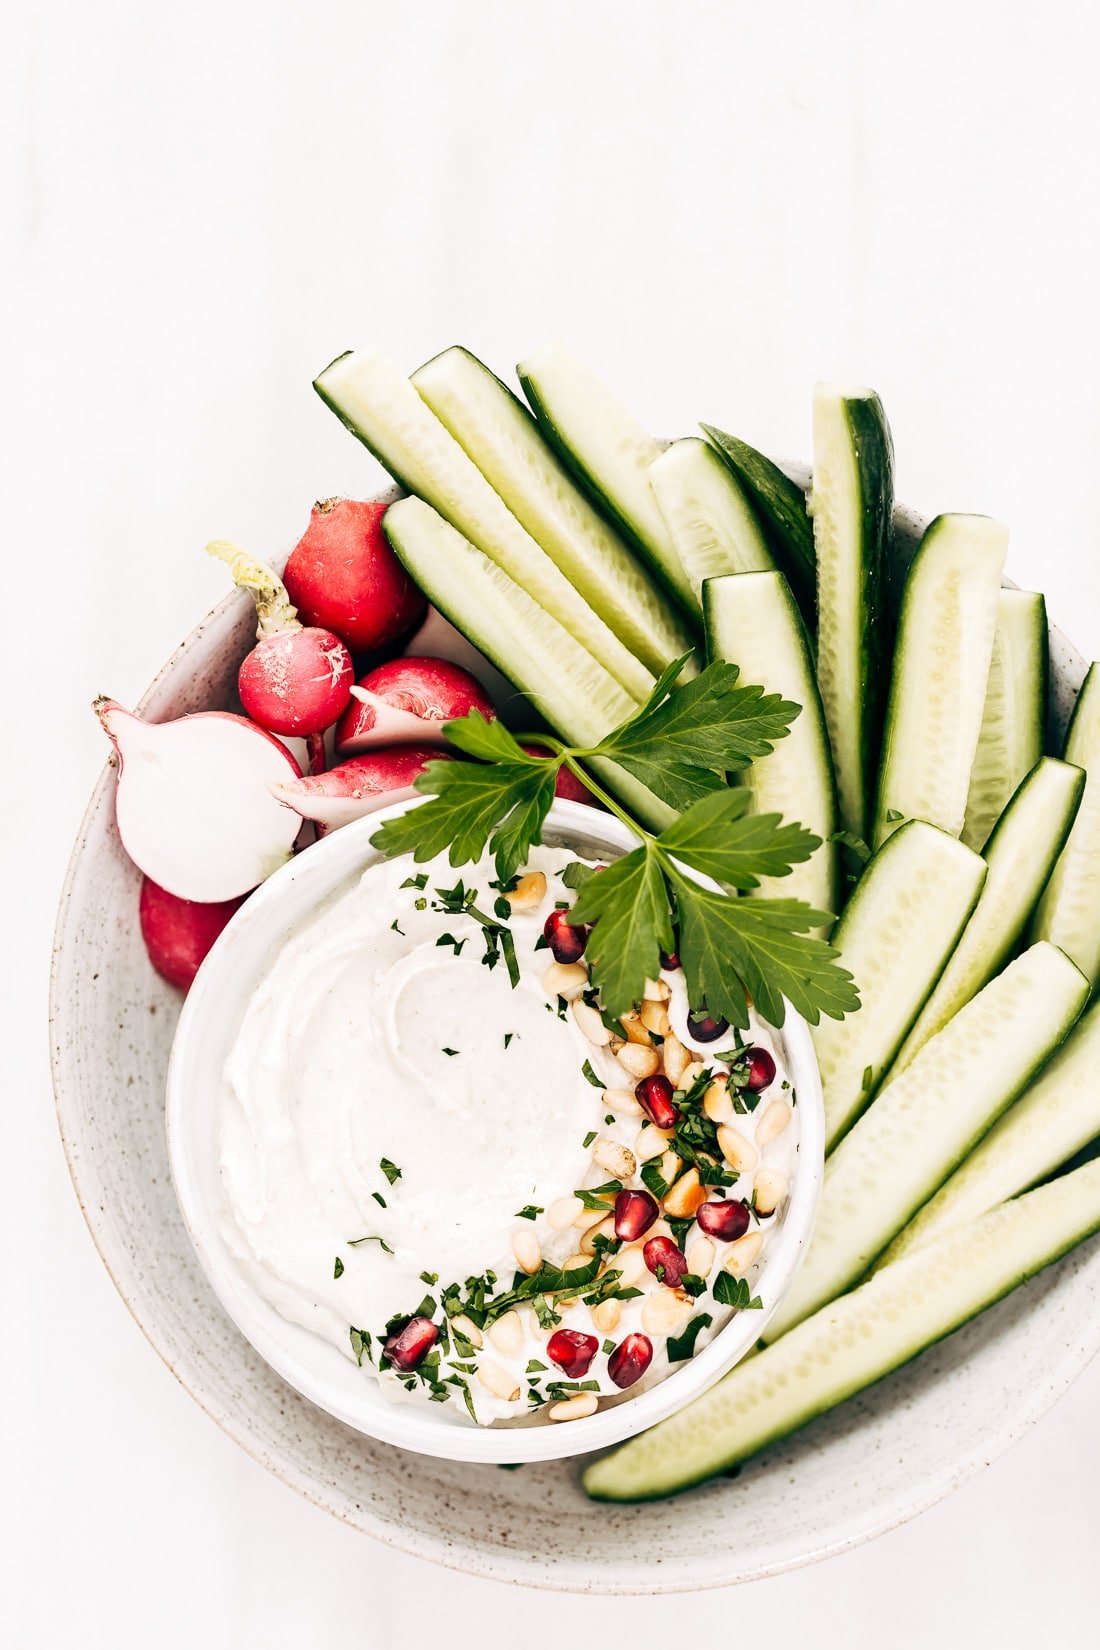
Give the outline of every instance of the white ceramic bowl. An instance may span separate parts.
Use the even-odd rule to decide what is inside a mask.
[[[369,841],[381,823],[423,802],[414,797],[398,801],[331,835],[279,870],[241,908],[206,959],[186,999],[174,1041],[168,1074],[166,1119],[173,1180],[185,1222],[206,1276],[226,1311],[259,1353],[294,1389],[349,1426],[391,1445],[452,1460],[487,1463],[548,1461],[608,1447],[666,1417],[712,1384],[750,1349],[783,1298],[810,1236],[823,1171],[824,1113],[817,1064],[806,1022],[788,1005],[785,1026],[777,1035],[782,1058],[799,1099],[800,1142],[790,1200],[755,1287],[763,1310],[735,1315],[705,1348],[657,1384],[601,1408],[594,1416],[568,1425],[477,1427],[450,1406],[392,1401],[374,1379],[328,1341],[285,1319],[248,1283],[219,1230],[220,1184],[216,1154],[216,1114],[221,1074],[250,996],[286,935],[356,874],[382,857]],[[614,859],[637,844],[622,822],[589,806],[560,800],[550,809],[543,840],[594,860]]]
[[[114,771],[105,767],[83,820],[61,899],[52,980],[51,1037],[58,1118],[73,1181],[94,1241],[126,1305],[164,1363],[204,1409],[251,1456],[299,1494],[355,1529],[416,1556],[505,1583],[609,1594],[690,1591],[763,1577],[844,1551],[910,1518],[980,1471],[1040,1419],[1100,1347],[1100,1239],[1085,1245],[887,1380],[765,1451],[733,1480],[722,1478],[675,1501],[592,1508],[579,1488],[575,1463],[550,1461],[509,1472],[413,1454],[367,1438],[297,1394],[263,1360],[224,1312],[199,1266],[170,1183],[163,1115],[165,1075],[181,998],[148,967],[137,920],[138,879],[114,827]],[[148,716],[162,719],[231,702],[238,664],[255,634],[252,604],[231,595],[195,629],[162,670],[142,704]],[[1056,748],[1084,673],[1084,661],[1060,633],[1051,631],[1051,748]],[[924,523],[900,508],[894,522],[899,557],[910,556]]]

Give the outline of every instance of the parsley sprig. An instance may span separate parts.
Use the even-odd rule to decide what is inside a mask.
[[[746,1028],[750,998],[770,1023],[782,1024],[785,996],[813,1024],[823,1015],[838,1019],[859,1007],[858,993],[832,948],[816,934],[831,917],[796,899],[727,897],[757,890],[762,878],[782,877],[821,846],[819,837],[775,814],[750,814],[751,793],[726,783],[726,775],[771,752],[801,707],[738,681],[737,666],[715,661],[690,682],[679,684],[683,659],[664,671],[645,705],[595,746],[570,746],[547,734],[522,736],[546,754],[532,756],[501,722],[487,720],[477,711],[443,726],[445,738],[473,762],[430,762],[415,785],[432,800],[383,825],[371,841],[389,856],[409,852],[421,863],[446,851],[454,866],[477,860],[489,845],[501,880],[512,878],[540,836],[562,767],[576,774],[639,839],[639,846],[583,882],[570,919],[594,926],[585,952],[606,1013],[618,1018],[640,1000],[646,979],[658,975],[661,952],[678,951],[693,1004]],[[623,768],[681,815],[658,834],[642,829],[593,775],[591,765],[610,761]],[[713,879],[726,893],[701,886],[699,876]]]

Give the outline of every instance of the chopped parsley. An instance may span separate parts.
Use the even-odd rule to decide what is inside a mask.
[[[589,1131],[584,1138],[582,1144],[585,1149],[589,1148],[597,1137],[597,1131]]]
[[[457,1056],[460,1052],[459,1050],[447,1047],[443,1047],[442,1052],[443,1054],[449,1057]]]
[[[667,1338],[666,1349],[669,1362],[673,1363],[685,1360],[693,1355],[698,1337],[702,1330],[713,1323],[712,1314],[702,1313],[692,1318],[680,1336]]]
[[[403,937],[405,936],[405,931],[400,927],[397,919],[395,918],[390,925],[392,931],[394,931]]]
[[[732,1307],[737,1310],[761,1310],[762,1304],[760,1296],[751,1296],[749,1284],[745,1278],[738,1278],[723,1269],[718,1274],[712,1287],[713,1296],[720,1304]]]
[[[582,1073],[586,1080],[593,1086],[602,1090],[606,1087],[602,1079],[597,1075],[588,1059],[585,1059],[582,1068]]]
[[[334,1279],[338,1279],[343,1275],[345,1268],[340,1256],[336,1256],[334,1266],[333,1275]]]
[[[421,891],[426,887],[428,878],[426,873],[419,873],[405,879],[400,885],[400,889],[405,889],[414,888]]]
[[[377,1242],[386,1253],[392,1255],[394,1252],[385,1239],[380,1236],[372,1234],[369,1234],[354,1240],[349,1240],[349,1247],[358,1247],[373,1242]]]
[[[527,1220],[534,1221],[538,1215],[544,1212],[542,1207],[529,1204],[519,1211],[514,1218],[519,1218]]]
[[[380,1160],[379,1166],[391,1186],[402,1176],[402,1170],[385,1157]]]
[[[503,1044],[504,1048],[507,1050],[516,1035],[512,1032],[504,1033]]]

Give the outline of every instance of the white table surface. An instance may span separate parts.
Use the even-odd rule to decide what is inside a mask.
[[[880,7],[854,0],[768,6],[732,0],[558,0],[554,5],[193,0],[183,8],[130,0],[14,0],[0,73],[6,346],[0,407],[4,532],[3,698],[9,731],[2,856],[6,868],[0,1260],[5,1325],[0,1368],[0,1641],[22,1650],[412,1644],[440,1628],[464,1645],[695,1642],[708,1630],[771,1648],[992,1643],[1009,1650],[1046,1631],[1070,1648],[1095,1643],[1095,1540],[1100,1502],[1100,1366],[1011,1454],[918,1522],[831,1563],[730,1593],[651,1601],[537,1597],[443,1572],[386,1551],[330,1521],[255,1466],[199,1411],[152,1354],[102,1271],[72,1196],[55,1128],[45,1058],[45,981],[53,910],[71,838],[105,749],[86,704],[101,689],[131,701],[225,582],[200,547],[218,533],[268,552],[298,535],[313,497],[369,486],[366,459],[310,392],[310,376],[343,347],[378,340],[407,368],[458,339],[502,370],[545,338],[559,335],[589,357],[654,429],[674,434],[702,416],[783,454],[806,454],[814,378],[869,380],[883,393],[898,444],[898,494],[919,508],[988,510],[1012,524],[1011,573],[1047,591],[1051,611],[1089,651],[1100,651],[1095,160],[1100,127],[1095,7],[1002,0]]]

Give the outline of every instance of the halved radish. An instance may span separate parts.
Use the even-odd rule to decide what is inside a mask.
[[[476,708],[489,720],[496,716],[491,700],[475,677],[462,667],[438,657],[405,657],[378,666],[351,689],[352,700],[336,728],[335,744],[338,755],[348,755],[382,744],[443,742],[442,727],[448,720],[459,718]]]
[[[469,671],[487,692],[500,713],[513,701],[524,710],[530,726],[531,706],[511,682],[453,625],[435,607],[429,606],[422,622],[409,639],[404,650],[408,657],[430,656],[444,659]]]
[[[413,795],[412,784],[430,760],[452,760],[446,751],[427,745],[404,744],[376,748],[351,758],[321,775],[271,783],[271,794],[296,814],[327,829],[339,828],[406,794]]]
[[[222,931],[243,902],[243,897],[216,903],[200,903],[179,898],[160,887],[147,876],[143,878],[139,906],[139,920],[147,952],[154,969],[171,984],[184,991],[189,988],[200,965]]]
[[[101,696],[93,706],[121,761],[115,811],[120,837],[131,859],[154,882],[178,898],[209,904],[233,899],[253,889],[290,857],[300,823],[274,800],[269,787],[276,781],[299,778],[301,769],[283,743],[245,718],[225,712],[201,712],[162,724],[147,723],[112,700]]]
[[[306,623],[331,629],[356,653],[379,648],[410,630],[424,614],[427,600],[407,575],[380,529],[386,504],[334,498],[315,504],[307,530],[289,556],[283,577],[291,599]]]

